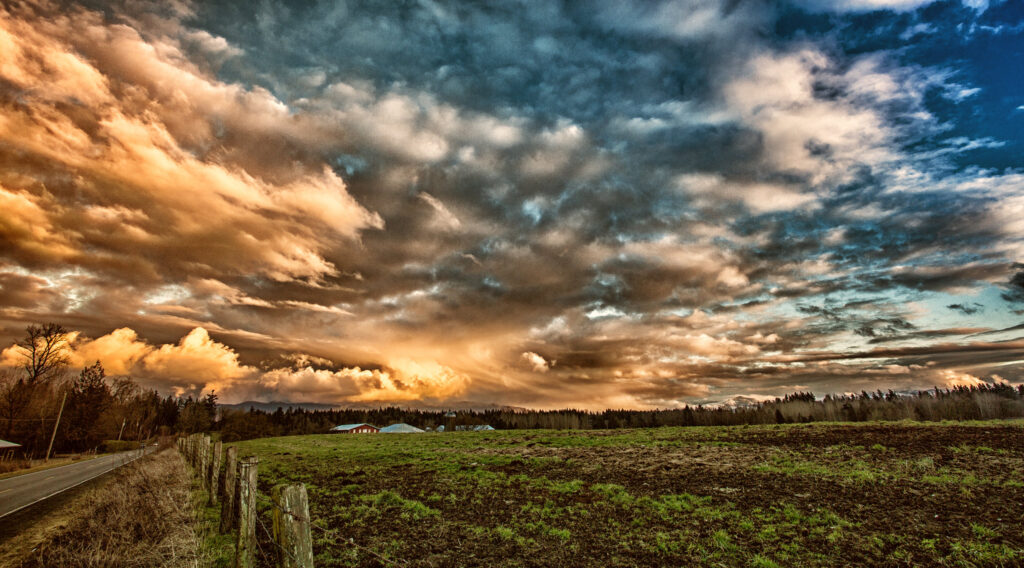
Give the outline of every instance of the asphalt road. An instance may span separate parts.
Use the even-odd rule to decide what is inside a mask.
[[[104,474],[140,457],[140,452],[136,450],[101,456],[96,458],[0,480],[0,518]],[[146,448],[145,452],[150,453],[157,448],[151,446]]]

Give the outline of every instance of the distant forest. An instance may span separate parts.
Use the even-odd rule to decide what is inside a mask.
[[[450,432],[458,426],[487,424],[497,429],[596,429],[791,423],[826,421],[920,420],[925,421],[991,419],[1024,417],[1024,385],[1015,387],[1002,383],[921,391],[911,395],[879,391],[843,396],[828,395],[819,400],[809,391],[737,408],[714,408],[698,406],[660,410],[609,410],[597,412],[570,409],[550,411],[493,409],[489,410],[449,412],[387,407],[371,409],[306,410],[298,407],[269,412],[253,408],[241,410],[222,407],[214,393],[201,398],[162,396],[156,391],[143,389],[129,377],[108,377],[98,362],[74,375],[67,373],[66,330],[54,324],[28,327],[25,339],[18,343],[26,361],[20,370],[0,370],[0,438],[21,444],[24,456],[44,456],[53,435],[55,452],[75,452],[92,450],[111,440],[146,440],[156,436],[219,430],[224,442],[262,437],[324,433],[337,424],[369,423],[379,427],[401,422],[422,428],[443,426]],[[53,431],[58,414],[61,418],[55,437]]]
[[[919,420],[926,421],[990,419],[1024,417],[1024,385],[1016,387],[1003,383],[999,384],[923,391],[910,395],[878,391],[851,396],[827,395],[820,401],[810,392],[796,393],[750,406],[734,408],[713,408],[698,406],[659,410],[608,410],[597,412],[570,409],[549,411],[523,410],[499,410],[459,411],[453,416],[443,411],[427,411],[392,407],[364,410],[307,410],[298,408],[268,412],[259,409],[224,411],[217,425],[225,442],[260,437],[321,433],[338,424],[366,422],[380,427],[401,421],[422,428],[444,425],[448,432],[460,425],[489,425],[497,429],[598,429],[790,423],[829,421]]]

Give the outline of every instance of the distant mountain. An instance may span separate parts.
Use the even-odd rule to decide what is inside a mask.
[[[270,401],[272,402],[247,401],[242,403],[230,404],[220,404],[222,408],[246,411],[252,408],[266,412],[275,412],[279,407],[283,410],[288,410],[294,408],[300,408],[306,410],[329,410],[343,408],[335,404],[299,402]]]
[[[755,407],[763,402],[774,399],[776,397],[736,395],[719,402],[709,402],[702,405],[708,408],[720,408],[737,409]]]

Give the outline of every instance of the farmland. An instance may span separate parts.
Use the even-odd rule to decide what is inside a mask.
[[[238,443],[240,455],[259,456],[259,492],[265,497],[277,482],[305,482],[309,489],[316,566],[580,566],[706,565],[711,566],[1019,566],[1024,559],[1024,421],[941,424],[890,423],[671,428],[598,431],[519,430],[481,433],[303,436],[262,439]],[[269,501],[260,497],[260,517],[269,523]]]

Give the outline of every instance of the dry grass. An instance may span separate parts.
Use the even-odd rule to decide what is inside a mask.
[[[51,458],[48,462],[41,459],[18,459],[0,462],[0,479],[4,479],[16,476],[59,467],[84,460],[94,459],[98,454],[75,454],[75,455],[56,458]]]
[[[62,524],[45,528],[45,537],[29,554],[11,565],[26,567],[191,567],[201,565],[200,538],[195,531],[195,515],[191,500],[189,474],[178,453],[172,450],[164,451],[113,472],[111,480],[75,501]]]
[[[12,460],[0,461],[0,475],[15,472],[21,472],[21,470],[25,470],[32,467],[32,461],[25,459],[14,459]]]

